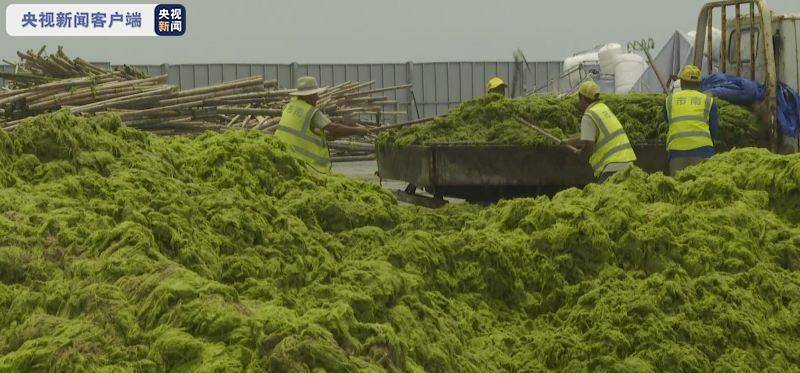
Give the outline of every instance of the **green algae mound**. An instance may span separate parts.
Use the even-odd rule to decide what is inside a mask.
[[[498,95],[489,95],[464,102],[430,124],[418,125],[385,132],[378,138],[380,143],[402,146],[444,143],[481,143],[527,145],[551,144],[552,142],[534,130],[514,120],[515,115],[524,118],[562,138],[578,133],[582,114],[575,106],[575,98],[560,98],[553,96],[533,96],[516,99],[508,99]],[[605,95],[601,98],[619,118],[631,140],[635,142],[665,141],[667,128],[663,112],[665,94],[630,94],[626,95]],[[720,122],[720,134],[716,144],[724,148],[753,146],[763,142],[767,135],[753,113],[742,107],[730,104],[718,99]]]
[[[800,155],[781,156],[757,149],[733,150],[673,177],[633,169],[602,184],[564,191],[555,196],[504,201],[487,209],[462,203],[436,211],[398,205],[392,196],[374,185],[309,172],[269,136],[253,132],[233,131],[190,138],[160,138],[125,127],[114,117],[84,119],[61,112],[28,121],[11,134],[0,132],[0,348],[0,371],[145,371],[436,371],[793,371],[800,360]]]

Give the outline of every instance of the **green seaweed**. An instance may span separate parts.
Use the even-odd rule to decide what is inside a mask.
[[[776,155],[762,149],[741,149],[721,154],[674,177],[631,169],[605,182],[544,197],[507,200],[490,207],[456,204],[437,210],[402,206],[377,186],[309,171],[271,137],[255,132],[231,131],[165,139],[127,128],[114,117],[82,118],[61,112],[27,120],[14,133],[0,133],[0,181],[0,371],[417,371],[794,371],[800,362],[800,155]]]
[[[442,143],[482,143],[528,145],[549,144],[553,142],[534,130],[516,121],[513,116],[522,117],[562,138],[578,134],[581,114],[575,105],[576,99],[572,97],[560,98],[553,96],[533,96],[516,99],[508,99],[498,95],[489,95],[464,102],[433,122],[384,132],[379,138],[379,143],[403,146]],[[630,139],[635,142],[665,141],[667,128],[663,112],[666,95],[656,94],[630,94],[626,95],[605,95],[601,98],[619,118]],[[716,144],[724,148],[752,146],[765,143],[766,137],[765,130],[751,111],[718,99],[720,122],[720,134]]]

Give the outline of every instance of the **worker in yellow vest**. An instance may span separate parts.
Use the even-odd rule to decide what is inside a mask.
[[[493,77],[488,81],[487,86],[487,94],[492,94],[492,93],[501,95],[506,97],[506,92],[507,84],[499,77]]]
[[[577,94],[579,100],[577,104],[579,110],[584,112],[581,122],[581,132],[580,137],[567,140],[569,144],[581,149],[583,156],[588,158],[589,163],[592,168],[597,182],[601,183],[618,172],[623,171],[631,166],[636,160],[636,156],[623,127],[620,122],[607,105],[600,101],[600,88],[594,81],[586,81],[580,85]]]
[[[296,91],[289,94],[295,97],[284,107],[278,127],[275,133],[275,137],[289,146],[298,158],[304,161],[315,170],[324,173],[330,172],[331,168],[330,153],[326,141],[346,136],[367,134],[368,130],[360,127],[352,127],[334,123],[315,106],[320,94],[326,90],[319,87],[315,78],[310,76],[305,76],[298,79]]]
[[[700,91],[701,79],[701,72],[698,67],[691,65],[686,65],[680,73],[681,91],[667,96],[665,107],[665,114],[668,125],[667,146],[669,157],[669,172],[673,176],[679,171],[689,166],[699,163],[715,154],[714,140],[718,134],[718,113],[716,104],[713,97]]]

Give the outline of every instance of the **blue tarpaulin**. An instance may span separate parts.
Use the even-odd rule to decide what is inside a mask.
[[[778,86],[777,105],[778,103],[778,118],[783,134],[787,136],[796,137],[800,134],[800,96],[796,90],[781,82]]]
[[[704,77],[701,86],[702,91],[732,103],[740,105],[746,105],[763,100],[767,91],[763,84],[733,75],[721,73],[714,73]],[[796,138],[800,133],[800,96],[798,92],[783,83],[779,83],[777,88],[778,122],[784,135]]]
[[[705,92],[729,102],[740,105],[744,105],[749,104],[763,100],[766,94],[766,88],[760,83],[733,75],[721,73],[714,73],[704,77],[702,82],[701,89]]]

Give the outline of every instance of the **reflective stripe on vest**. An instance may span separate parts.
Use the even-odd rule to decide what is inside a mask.
[[[666,103],[668,118],[667,150],[685,151],[713,145],[709,127],[710,110],[713,105],[713,96],[694,90],[685,90],[669,95],[666,99]]]
[[[608,164],[613,163],[623,163],[636,161],[636,157],[631,145],[622,125],[607,105],[600,103],[596,103],[587,108],[585,115],[591,119],[597,129],[597,137],[595,143],[594,150],[589,160],[596,177],[602,174]]]
[[[293,99],[287,104],[282,113],[278,128],[275,133],[275,137],[281,141],[292,147],[297,157],[304,161],[317,171],[326,173],[330,171],[331,166],[329,150],[323,133],[315,134],[311,125],[314,116],[319,110],[304,101],[297,99]]]

